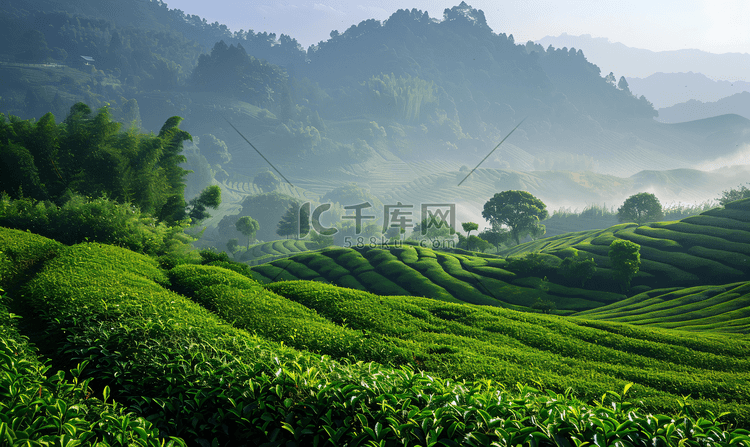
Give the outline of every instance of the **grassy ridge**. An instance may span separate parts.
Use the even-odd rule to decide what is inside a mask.
[[[268,283],[281,280],[314,280],[370,292],[380,295],[406,295],[426,297],[448,302],[487,305],[519,309],[530,306],[538,299],[551,300],[564,312],[570,312],[591,309],[613,302],[624,297],[616,293],[600,292],[554,284],[542,288],[538,279],[532,279],[508,270],[509,263],[505,259],[441,252],[418,246],[405,245],[400,247],[351,249],[336,247],[298,255],[251,268],[254,278],[263,283]]]
[[[641,270],[632,281],[633,290],[640,291],[670,287],[688,287],[704,285],[716,285],[741,281],[750,274],[750,198],[728,204],[725,208],[712,209],[699,215],[686,218],[676,222],[657,222],[639,226],[625,223],[602,230],[594,230],[548,238],[520,245],[504,252],[505,256],[519,256],[533,251],[562,257],[563,250],[573,248],[587,253],[596,260],[600,270],[592,280],[593,285],[602,285],[611,278],[610,264],[607,254],[609,245],[615,238],[633,241],[641,246]]]
[[[441,439],[444,445],[486,445],[492,442],[517,444],[563,442],[573,445],[590,440],[619,438],[636,445],[650,443],[660,435],[675,445],[683,437],[744,442],[747,431],[727,431],[703,410],[733,410],[736,422],[750,425],[743,388],[747,381],[747,346],[726,340],[724,357],[700,351],[689,360],[680,346],[685,337],[676,335],[671,345],[645,341],[631,346],[631,339],[552,317],[535,316],[497,308],[482,308],[419,298],[380,297],[312,282],[274,284],[275,294],[262,290],[253,282],[220,268],[179,266],[172,272],[172,283],[180,276],[182,291],[196,290],[196,299],[214,308],[214,313],[163,286],[171,282],[152,259],[118,248],[93,243],[62,248],[15,297],[37,313],[50,335],[64,342],[56,349],[59,359],[75,363],[85,358],[98,368],[85,368],[82,373],[98,391],[109,385],[115,399],[147,418],[164,434],[182,436],[193,445],[230,444],[365,445],[369,442],[405,445],[424,445]],[[308,321],[356,332],[366,323],[368,333],[391,337],[405,333],[454,364],[465,366],[462,376],[486,377],[487,371],[504,373],[474,362],[483,359],[484,346],[500,353],[507,345],[509,358],[525,382],[572,371],[569,381],[585,378],[613,390],[626,383],[627,377],[607,376],[600,368],[584,371],[582,364],[594,367],[603,363],[614,349],[592,343],[591,360],[570,359],[556,350],[581,351],[572,341],[587,336],[628,345],[633,351],[618,351],[627,365],[609,365],[622,371],[640,371],[645,380],[665,380],[680,393],[690,389],[703,396],[687,407],[676,404],[670,394],[637,382],[630,391],[640,402],[675,412],[649,418],[644,410],[612,394],[599,404],[587,405],[567,395],[541,393],[529,387],[507,392],[491,382],[446,380],[404,369],[391,369],[372,364],[339,364],[325,357],[296,352],[234,327],[215,314],[222,308],[239,310],[267,301],[266,322],[275,322],[272,311],[297,308],[298,322]],[[669,333],[637,328],[636,333],[671,338]],[[283,301],[281,290],[309,300]],[[646,346],[661,355],[635,354]],[[673,421],[680,431],[664,431]],[[616,436],[607,426],[624,428]],[[564,383],[543,383],[550,390]],[[333,292],[339,292],[337,301],[327,298]],[[682,359],[677,364],[659,357]],[[729,397],[729,388],[741,391]],[[420,360],[427,368],[431,359]],[[705,344],[723,339],[712,337]],[[268,323],[252,322],[262,328]]]
[[[595,319],[659,327],[698,331],[709,331],[746,333],[750,332],[750,283],[741,282],[719,286],[700,286],[667,291],[639,294],[626,300],[600,308],[575,314],[583,318]]]
[[[319,244],[311,241],[286,239],[284,240],[271,241],[251,246],[250,249],[238,254],[239,260],[250,265],[256,265],[284,258],[296,254],[317,249]]]
[[[0,438],[4,445],[130,445],[153,446],[165,445],[156,428],[150,422],[109,400],[110,388],[99,388],[99,393],[93,393],[90,378],[84,378],[83,371],[90,367],[84,358],[79,365],[71,362],[70,372],[54,371],[40,356],[40,352],[19,331],[20,317],[10,312],[8,306],[19,307],[8,295],[3,296],[3,289],[12,289],[33,274],[37,267],[54,256],[63,246],[55,241],[27,232],[0,228]],[[170,440],[166,445],[182,445],[181,440]]]
[[[419,367],[443,376],[450,375],[465,379],[484,377],[508,384],[532,380],[554,390],[572,389],[578,395],[593,399],[614,384],[623,385],[633,381],[640,400],[655,410],[669,407],[682,395],[720,398],[724,408],[732,407],[743,413],[749,396],[738,390],[747,385],[750,371],[750,345],[730,338],[708,338],[699,344],[694,337],[640,329],[625,335],[616,334],[613,328],[592,328],[557,317],[527,314],[505,309],[469,306],[419,298],[387,297],[311,282],[280,282],[266,286],[270,290],[312,309],[332,322],[354,329],[397,337],[407,342],[413,342],[414,356]],[[716,346],[725,346],[723,355],[714,354]],[[586,377],[585,387],[581,383],[581,377]],[[699,405],[712,405],[706,400]]]

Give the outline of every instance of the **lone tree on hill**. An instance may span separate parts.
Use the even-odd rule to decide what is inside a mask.
[[[546,206],[542,201],[526,191],[511,190],[495,194],[484,206],[482,216],[489,221],[494,228],[504,225],[510,229],[510,234],[516,245],[520,244],[520,237],[528,233],[539,234],[540,221],[548,217]]]
[[[254,240],[256,234],[260,226],[256,220],[251,217],[247,216],[243,216],[237,221],[235,225],[236,229],[244,235],[248,237],[248,243],[247,247],[249,250],[251,241]]]
[[[650,222],[657,221],[663,217],[662,206],[654,194],[643,192],[629,197],[618,210],[618,218],[620,222],[636,222],[639,226],[645,222]]]
[[[629,288],[631,279],[638,273],[640,265],[640,245],[626,240],[616,239],[610,244],[610,248],[608,254],[612,264],[614,279],[619,280],[625,288]]]
[[[470,238],[470,232],[476,230],[478,230],[478,224],[473,222],[463,222],[462,225],[463,230],[467,232],[467,250],[471,250],[471,244],[472,240]]]

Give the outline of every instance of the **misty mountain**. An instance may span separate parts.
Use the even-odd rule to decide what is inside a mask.
[[[666,123],[677,123],[696,120],[723,115],[735,114],[750,120],[750,92],[744,91],[713,102],[704,102],[696,100],[691,100],[677,104],[673,106],[659,109],[659,114],[658,121]]]
[[[721,81],[713,80],[700,73],[686,72],[688,73],[656,73],[644,78],[626,77],[630,90],[639,95],[643,95],[651,101],[657,109],[662,109],[693,100],[705,103],[714,102],[745,91],[750,91],[750,82],[740,81]],[[727,113],[739,113],[734,111],[727,111],[713,115],[696,115],[692,118],[684,120],[697,119]],[[660,111],[659,121],[670,122],[676,121],[664,121]]]
[[[564,33],[559,36],[547,36],[535,42],[546,48],[551,45],[556,48],[571,47],[583,50],[589,60],[599,66],[603,73],[614,72],[618,79],[621,75],[630,78],[644,78],[656,73],[685,73],[690,72],[701,73],[712,79],[725,80],[741,80],[750,81],[750,53],[735,53],[715,54],[693,49],[654,52],[654,51],[629,47],[619,42],[610,42],[607,38],[601,37],[595,38],[590,35],[575,36]]]
[[[232,122],[291,179],[319,179],[310,188],[320,190],[330,182],[365,181],[384,185],[384,178],[402,184],[419,175],[449,171],[463,165],[474,166],[516,126],[517,130],[485,163],[489,169],[594,171],[628,176],[642,170],[688,168],[710,157],[728,155],[750,138],[733,127],[727,138],[713,138],[728,125],[719,119],[697,133],[653,121],[656,111],[646,97],[634,95],[629,86],[606,79],[581,49],[548,48],[530,43],[517,46],[512,35],[490,30],[482,12],[462,2],[437,19],[420,10],[398,10],[387,21],[366,20],[304,51],[291,36],[249,32],[228,33],[227,28],[166,7],[162,2],[122,1],[116,18],[90,2],[4,0],[9,12],[3,18],[1,56],[9,62],[0,64],[5,82],[0,87],[0,111],[34,118],[52,109],[59,121],[73,102],[81,100],[96,108],[109,104],[116,118],[157,132],[166,116],[184,116],[183,129],[215,145],[198,144],[194,158],[205,165],[190,168],[222,182],[228,179],[245,182],[267,165],[225,121]],[[57,66],[23,66],[14,62],[55,61]],[[82,61],[82,55],[94,57],[92,63]],[[388,172],[407,172],[394,177]]]

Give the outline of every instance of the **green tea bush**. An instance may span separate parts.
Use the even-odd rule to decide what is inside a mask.
[[[750,224],[747,222],[740,221],[726,217],[718,217],[705,214],[701,214],[701,215],[689,217],[682,220],[682,222],[697,225],[710,226],[739,231],[750,232]],[[750,213],[746,213],[749,220],[750,218]]]
[[[72,196],[60,207],[51,202],[43,202],[28,198],[13,200],[6,195],[0,194],[0,226],[29,231],[58,241],[68,245],[89,241],[122,246],[136,252],[154,255],[161,255],[172,252],[185,252],[192,238],[185,234],[181,226],[169,226],[141,213],[137,208],[128,204],[121,204],[106,198],[89,199],[79,196]]]
[[[94,367],[84,361],[66,373],[62,370],[52,373],[50,367],[39,360],[39,354],[19,332],[16,326],[19,317],[10,313],[4,303],[0,303],[0,416],[0,438],[4,445],[124,445],[161,446],[165,445],[156,428],[145,419],[125,410],[123,406],[109,400],[110,389],[104,388],[101,396],[94,396],[90,379],[82,379],[83,372]],[[185,445],[180,439],[172,439],[166,445]],[[4,291],[0,288],[0,297]]]
[[[47,260],[53,257],[62,246],[59,242],[28,232],[0,227],[0,287],[10,289],[23,279],[24,275],[33,270],[35,266],[40,265]]]
[[[86,244],[63,249],[23,291],[24,302],[40,313],[50,333],[64,340],[65,358],[72,363],[87,359],[100,366],[87,373],[100,388],[108,384],[115,398],[151,421],[164,435],[180,435],[194,444],[315,444],[355,444],[370,441],[416,445],[441,436],[459,445],[484,437],[496,441],[531,442],[528,428],[572,441],[575,429],[558,431],[556,424],[573,414],[584,414],[589,407],[568,397],[527,391],[500,391],[496,383],[464,382],[460,378],[493,377],[507,385],[534,379],[553,390],[574,389],[588,400],[597,399],[608,389],[624,387],[630,378],[636,378],[633,390],[642,406],[618,415],[616,425],[670,409],[672,419],[696,421],[673,406],[678,393],[704,396],[691,402],[699,415],[722,408],[733,412],[734,421],[748,421],[745,365],[738,363],[704,370],[696,367],[719,356],[654,347],[666,359],[645,357],[647,344],[633,345],[628,337],[616,336],[557,318],[415,298],[382,297],[305,281],[307,303],[298,303],[346,329],[407,340],[417,353],[408,364],[458,378],[446,381],[427,374],[358,363],[343,365],[319,356],[302,355],[236,329],[193,302],[162,288],[154,279],[166,283],[154,262],[114,247]],[[238,310],[231,315],[252,316],[252,299],[259,297],[259,306],[267,306],[266,318],[283,318],[294,311],[272,313],[280,308],[254,290],[217,285],[206,288],[204,299]],[[275,293],[302,296],[294,282],[269,285]],[[297,330],[313,330],[318,326],[302,324],[313,319],[302,307]],[[730,432],[714,421],[718,436],[731,441],[742,432]],[[549,419],[545,409],[564,401],[565,417],[560,411]],[[485,430],[494,421],[515,421],[498,432]],[[605,432],[587,425],[579,436],[605,436]],[[652,423],[637,430],[647,440],[656,426]],[[597,414],[617,399],[589,406]],[[638,354],[617,350],[609,345],[641,350]],[[478,407],[482,389],[489,393]],[[539,428],[532,420],[550,421]],[[452,421],[461,421],[448,434]]]

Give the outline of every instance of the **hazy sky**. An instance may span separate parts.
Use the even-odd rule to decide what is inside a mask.
[[[715,53],[737,52],[750,53],[750,0],[503,0],[474,0],[466,2],[473,7],[484,11],[489,25],[497,33],[513,34],[517,43],[568,33],[574,35],[588,34],[632,47],[657,51],[693,48]],[[371,18],[385,20],[398,9],[416,9],[429,11],[430,17],[442,19],[443,10],[459,4],[461,0],[364,1],[316,0],[165,0],[170,9],[180,9],[187,14],[195,14],[213,22],[225,23],[233,32],[240,29],[291,35],[305,48],[310,45],[329,38],[330,31],[335,29],[343,32],[352,25]]]

